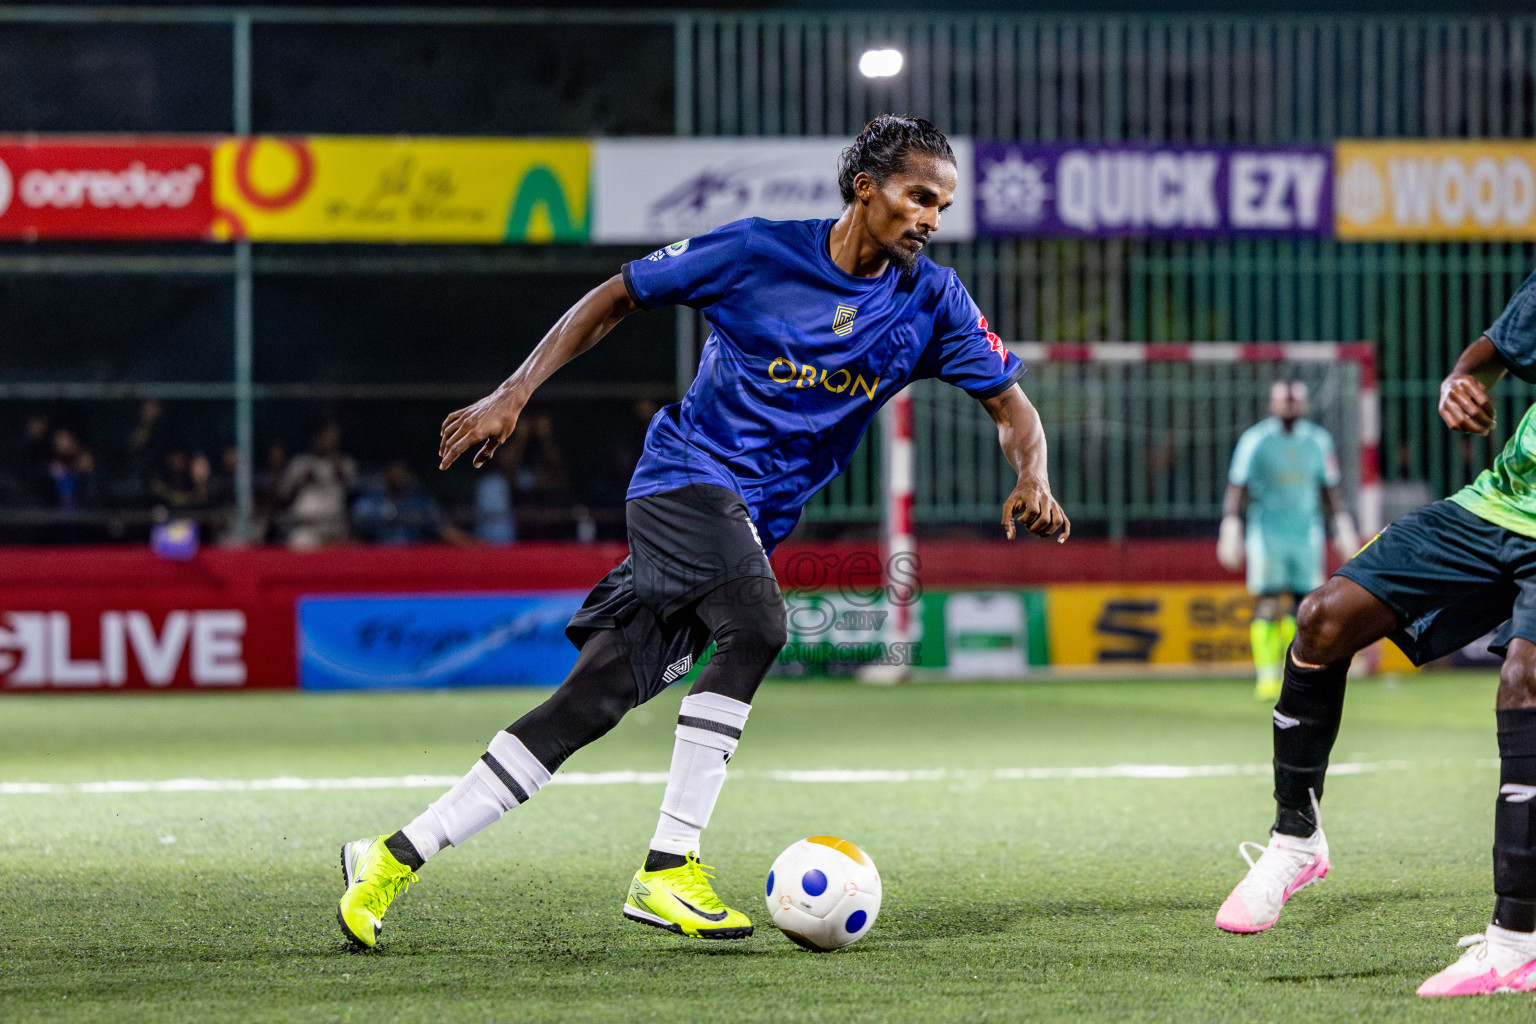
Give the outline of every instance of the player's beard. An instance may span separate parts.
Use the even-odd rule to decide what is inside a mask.
[[[915,250],[903,242],[907,239],[924,242],[925,248],[929,236],[918,232],[905,232],[902,237],[881,247],[882,253],[889,262],[894,265],[903,273],[911,273],[915,267],[917,257],[921,250]]]

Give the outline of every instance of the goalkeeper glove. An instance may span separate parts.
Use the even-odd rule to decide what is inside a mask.
[[[1343,560],[1348,561],[1360,550],[1360,539],[1351,515],[1346,511],[1340,510],[1333,516],[1333,539],[1336,551]]]
[[[1244,522],[1238,515],[1226,515],[1221,523],[1217,549],[1217,558],[1222,567],[1232,572],[1240,571],[1244,563]]]

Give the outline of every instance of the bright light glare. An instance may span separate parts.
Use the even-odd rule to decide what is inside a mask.
[[[867,51],[861,56],[858,66],[860,73],[869,78],[882,78],[896,76],[903,69],[904,61],[902,53],[896,49],[875,49]]]

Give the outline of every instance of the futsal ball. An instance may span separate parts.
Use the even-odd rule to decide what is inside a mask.
[[[814,836],[792,844],[774,861],[767,879],[766,901],[773,923],[791,940],[810,951],[830,951],[849,945],[868,933],[878,914],[882,898],[881,878],[871,858],[858,846],[847,840],[830,836]]]

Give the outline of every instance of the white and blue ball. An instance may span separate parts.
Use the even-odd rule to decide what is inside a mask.
[[[878,914],[882,898],[881,878],[871,858],[858,846],[847,840],[830,836],[814,836],[792,844],[774,862],[767,879],[766,902],[773,923],[792,941],[814,951],[831,951],[854,943],[869,932]]]

